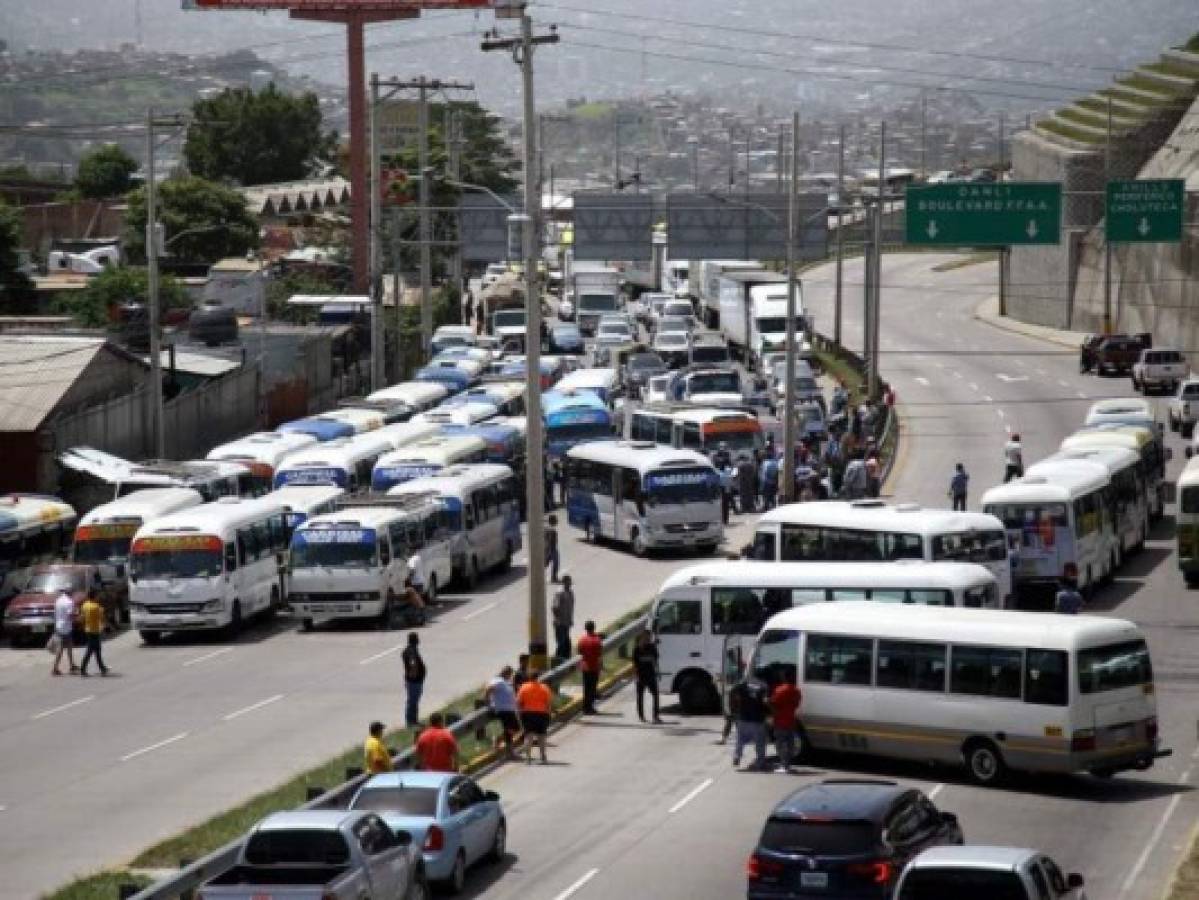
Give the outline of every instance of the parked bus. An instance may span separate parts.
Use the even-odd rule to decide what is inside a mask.
[[[310,518],[334,511],[337,507],[338,501],[346,495],[345,489],[334,485],[287,484],[270,492],[266,497],[278,503],[284,509],[284,523],[286,540],[289,544],[294,529]]]
[[[470,426],[448,425],[442,427],[441,434],[453,437],[479,437],[487,444],[485,461],[507,465],[520,475],[524,470],[526,444],[525,437],[517,428],[494,419]]]
[[[383,455],[375,464],[371,478],[372,491],[384,492],[398,484],[414,479],[434,474],[448,467],[458,464],[486,462],[487,446],[484,440],[477,436],[465,436],[440,435],[417,442],[395,451]]]
[[[685,710],[693,713],[713,708],[730,683],[738,679],[758,633],[771,615],[792,607],[829,601],[870,600],[878,603],[953,607],[998,608],[1001,600],[995,578],[987,569],[971,563],[906,561],[862,566],[843,562],[759,563],[740,561],[702,563],[679,570],[665,581],[651,609],[650,625],[658,641],[660,687],[663,692],[678,694]]]
[[[349,619],[374,621],[385,627],[391,625],[410,573],[409,559],[419,552],[423,568],[431,575],[434,593],[440,576],[443,584],[450,578],[451,556],[450,540],[442,519],[440,502],[431,493],[400,498],[387,498],[387,503],[374,499],[366,506],[350,504],[336,511],[311,518],[296,529],[291,537],[289,559],[289,604],[307,631],[318,621]]]
[[[391,450],[398,450],[409,445],[438,436],[442,433],[443,429],[438,424],[420,421],[411,420],[406,422],[387,425],[374,433],[388,442]]]
[[[1089,772],[1103,778],[1125,770],[1145,770],[1172,751],[1160,749],[1152,666],[1144,635],[1132,621],[1085,615],[1057,617],[1050,628],[1043,614],[1011,611],[879,607],[876,603],[852,602],[792,609],[771,617],[760,636],[749,667],[752,676],[770,683],[794,677],[803,695],[802,745],[816,749],[963,765],[973,782],[985,785],[999,784],[1008,769],[1053,773]]]
[[[1079,588],[1087,597],[1110,570],[1110,549],[1115,540],[1111,511],[1110,477],[1098,467],[1064,466],[1049,474],[1022,478],[990,489],[982,496],[983,509],[1003,522],[1016,557],[1013,569],[1014,588],[1021,605],[1033,602],[1035,593],[1047,594],[1051,604],[1058,583],[1069,566],[1076,571]]]
[[[77,521],[76,512],[71,506],[54,497],[31,494],[0,494],[0,605],[4,604],[23,589],[36,565],[57,560],[70,548]]]
[[[505,466],[492,464],[453,465],[433,475],[407,481],[391,489],[388,496],[434,492],[443,506],[446,526],[452,537],[454,578],[468,589],[474,588],[482,571],[491,569],[506,570],[522,544],[517,483],[512,470]]]
[[[436,424],[440,426],[453,425],[474,425],[485,421],[494,417],[498,411],[496,406],[489,402],[481,401],[471,401],[449,405],[443,405],[420,414],[413,418],[415,422]]]
[[[612,406],[619,383],[619,377],[616,369],[609,367],[583,368],[566,374],[555,384],[555,391],[561,393],[588,391],[594,394],[608,406]]]
[[[234,636],[251,617],[271,615],[285,603],[286,595],[281,570],[286,543],[283,506],[270,497],[247,499],[229,497],[159,518],[142,526],[134,537],[129,564],[131,626],[137,629],[146,643],[155,643],[164,632],[222,630]]]
[[[378,414],[382,419],[384,426],[392,424],[407,422],[416,413],[408,404],[398,400],[388,399],[369,399],[365,397],[347,397],[336,401],[339,408],[363,410]]]
[[[1176,533],[1178,560],[1179,567],[1189,588],[1199,586],[1199,457],[1193,457],[1187,463],[1177,482],[1178,502],[1176,521]]]
[[[667,548],[697,548],[702,552],[713,553],[723,538],[719,474],[707,458],[693,451],[664,448],[647,442],[609,441],[581,444],[569,450],[566,459],[567,512],[569,524],[584,531],[589,542],[604,538],[629,543],[634,554],[642,557],[651,550]]]
[[[446,386],[433,381],[425,380],[423,381],[407,381],[373,392],[365,398],[369,401],[385,401],[402,403],[410,408],[414,414],[433,408],[450,394]]]
[[[143,525],[167,515],[201,505],[204,501],[199,492],[190,488],[167,487],[141,490],[96,507],[82,517],[76,529],[72,554],[73,562],[95,566],[104,587],[109,590],[127,591],[126,571],[131,544],[135,534]]]
[[[323,442],[353,436],[378,429],[385,424],[384,417],[377,411],[352,408],[340,408],[316,415],[286,422],[278,426],[278,432],[308,434]]]
[[[496,415],[515,416],[524,415],[526,409],[525,398],[525,385],[521,382],[510,380],[496,380],[490,377],[484,379],[482,383],[466,390],[442,403],[440,407],[445,408],[477,401],[488,403],[496,407]]]
[[[311,434],[299,432],[258,432],[219,446],[209,452],[207,459],[214,461],[236,462],[246,466],[250,473],[250,496],[257,496],[270,491],[276,469],[287,456],[299,450],[316,443],[317,439]]]
[[[335,485],[352,492],[369,487],[373,466],[383,454],[391,451],[392,445],[384,435],[367,434],[325,442],[297,452],[287,458],[276,472],[274,483],[276,488],[291,484],[326,484]]]
[[[435,362],[417,370],[414,376],[415,380],[437,383],[443,385],[450,394],[457,394],[478,381],[478,373],[474,374],[459,366],[456,361],[448,360],[439,363]]]
[[[652,441],[660,445],[692,449],[710,456],[725,446],[733,457],[752,454],[764,446],[764,433],[758,417],[751,411],[738,409],[697,407],[683,404],[657,404],[633,410],[628,436],[633,440]]]
[[[1171,456],[1170,450],[1164,447],[1156,430],[1141,425],[1125,425],[1108,423],[1087,427],[1064,439],[1059,448],[1063,450],[1089,449],[1104,446],[1123,447],[1137,453],[1141,460],[1143,474],[1149,486],[1150,515],[1153,522],[1161,517],[1170,492],[1166,476],[1166,465]]]
[[[985,566],[996,579],[1004,606],[1009,604],[1012,590],[1010,553],[1002,521],[985,513],[929,509],[910,503],[891,505],[879,500],[805,502],[780,506],[763,514],[756,525],[751,558],[760,561],[807,562],[889,562],[904,559],[969,562]]]
[[[595,394],[589,391],[575,391],[568,393],[561,393],[555,390],[543,394],[541,400],[546,456],[552,459],[560,459],[574,446],[582,442],[612,439],[615,435],[612,414],[605,403]]]

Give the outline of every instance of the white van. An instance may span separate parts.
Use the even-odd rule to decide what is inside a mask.
[[[316,437],[310,434],[295,432],[258,432],[216,447],[208,453],[207,460],[239,463],[246,466],[250,471],[251,495],[256,496],[270,491],[275,471],[286,457],[317,442]]]
[[[390,441],[376,432],[327,441],[299,451],[287,458],[276,472],[274,482],[276,488],[291,484],[329,484],[344,488],[351,493],[368,487],[375,462],[392,448]]]
[[[412,479],[432,475],[450,466],[461,463],[481,463],[486,461],[488,449],[486,441],[477,436],[440,435],[417,442],[381,456],[374,466],[371,479],[371,489],[378,492],[385,492],[396,485]]]

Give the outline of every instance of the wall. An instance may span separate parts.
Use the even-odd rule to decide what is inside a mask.
[[[123,232],[126,209],[124,205],[89,200],[75,203],[48,203],[24,206],[20,208],[23,223],[22,246],[36,251],[45,257],[52,239],[109,236],[117,236]]]

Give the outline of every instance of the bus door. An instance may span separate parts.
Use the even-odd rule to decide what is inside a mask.
[[[616,539],[621,540],[631,539],[631,529],[635,527],[644,528],[640,513],[644,506],[640,485],[640,478],[636,470],[629,468],[617,468],[614,473],[613,534]]]
[[[714,662],[719,661],[719,670],[714,672],[722,697],[729,687],[741,679],[753,650],[756,638],[767,618],[766,608],[763,602],[764,590],[736,587],[715,587],[711,589],[708,606],[709,624],[705,659]]]

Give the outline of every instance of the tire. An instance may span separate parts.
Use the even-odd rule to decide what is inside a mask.
[[[473,590],[477,586],[479,579],[479,573],[477,559],[472,556],[468,561],[464,577],[465,583],[468,590]]]
[[[511,569],[514,552],[511,542],[506,542],[505,554],[497,566],[497,571],[502,573],[507,572]]]
[[[465,887],[466,869],[465,857],[462,851],[459,851],[455,858],[454,866],[449,877],[445,880],[444,885],[446,892],[452,895],[457,895],[461,893]]]
[[[680,706],[684,713],[690,715],[700,715],[719,710],[719,700],[714,687],[709,680],[700,676],[690,676],[684,681],[679,690]]]
[[[973,782],[981,786],[994,786],[1002,780],[1006,772],[1006,767],[1001,752],[995,744],[986,739],[972,739],[963,746],[963,757],[968,775]]]
[[[630,543],[633,554],[640,558],[644,558],[648,552],[648,548],[643,538],[639,529],[634,528],[631,535],[631,539]]]
[[[1188,573],[1183,575],[1187,589],[1194,589],[1199,587],[1199,573]]]
[[[410,886],[407,894],[404,900],[430,900],[431,896],[431,891],[422,866],[416,874]]]
[[[503,861],[506,855],[506,822],[502,817],[498,824],[493,838],[493,842],[487,858],[490,862],[498,864]]]
[[[433,604],[437,601],[438,595],[438,585],[436,575],[430,574],[429,581],[426,590],[426,600],[429,605]]]
[[[584,540],[589,543],[594,544],[598,543],[598,539],[595,526],[592,520],[587,520],[584,525]]]
[[[311,632],[314,627],[314,619],[305,617],[301,621],[300,627],[302,632]]]
[[[273,619],[280,608],[279,591],[278,587],[272,587],[268,605],[261,615],[262,621],[269,621]]]
[[[232,607],[231,616],[230,621],[224,630],[226,638],[230,639],[234,639],[241,633],[243,626],[243,621],[240,600],[235,600]]]
[[[161,641],[162,633],[157,631],[140,630],[139,635],[144,643],[151,646],[156,645]]]
[[[711,555],[715,554],[718,548],[718,544],[714,543],[704,544],[698,546],[697,549],[698,554],[703,555]]]

